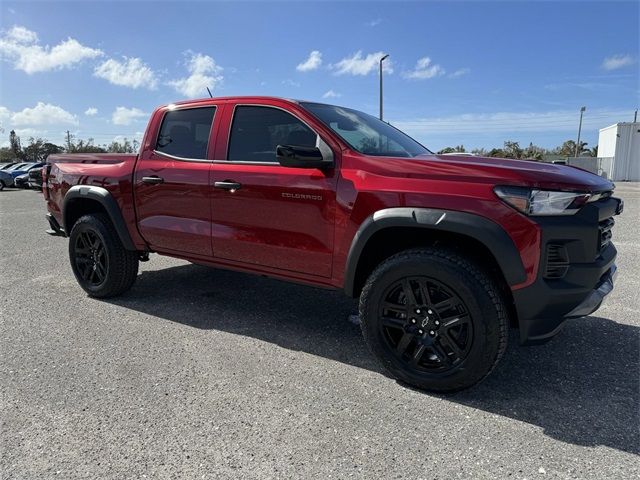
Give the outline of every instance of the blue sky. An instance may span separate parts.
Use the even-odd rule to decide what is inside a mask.
[[[155,106],[194,96],[206,96],[204,85],[210,85],[215,95],[273,95],[335,103],[377,114],[378,88],[377,61],[382,52],[390,54],[385,80],[385,118],[434,150],[461,143],[468,148],[501,146],[506,139],[552,147],[576,135],[580,106],[586,105],[583,139],[595,146],[599,128],[621,121],[631,121],[639,102],[639,2],[533,2],[265,2],[55,2],[3,1],[0,7],[0,121],[5,133],[0,133],[0,144],[4,144],[12,127],[25,139],[34,134],[62,144],[64,131],[69,130],[80,138],[93,137],[98,145],[118,138],[139,136],[146,126],[147,115]]]

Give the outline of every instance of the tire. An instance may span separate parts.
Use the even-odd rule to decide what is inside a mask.
[[[369,277],[362,291],[359,307],[362,331],[368,347],[390,374],[402,382],[421,389],[439,392],[452,392],[471,387],[485,378],[494,368],[506,350],[509,324],[507,310],[498,286],[482,269],[462,256],[451,251],[431,248],[404,251],[391,257],[378,266]]]
[[[130,289],[137,277],[139,262],[137,252],[125,249],[112,223],[106,214],[96,213],[83,216],[75,223],[71,231],[69,242],[69,254],[72,270],[79,284],[91,297],[102,298],[117,296]]]
[[[5,186],[6,186],[3,180],[0,180],[0,191],[4,190]]]

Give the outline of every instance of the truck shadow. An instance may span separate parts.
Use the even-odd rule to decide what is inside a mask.
[[[546,345],[535,347],[518,346],[516,331],[512,332],[509,349],[494,373],[476,388],[456,394],[441,396],[444,400],[462,404],[538,426],[549,436],[561,441],[582,446],[605,446],[632,453],[640,453],[640,433],[638,429],[638,407],[640,400],[640,328],[597,317],[570,321],[558,337]],[[130,294],[109,301],[124,307],[200,329],[213,329],[246,336],[384,374],[363,343],[359,327],[346,319],[357,310],[357,303],[339,292],[310,288],[255,276],[191,265],[186,265],[142,273]]]

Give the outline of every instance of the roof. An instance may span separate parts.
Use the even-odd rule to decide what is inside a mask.
[[[214,97],[207,97],[198,99],[184,100],[176,102],[170,103],[174,105],[195,104],[206,103],[213,101],[220,102],[227,102],[240,100],[244,101],[251,100],[267,100],[286,101],[290,102],[299,103],[299,101],[297,100],[287,98],[271,96],[248,95],[244,96],[236,96]]]

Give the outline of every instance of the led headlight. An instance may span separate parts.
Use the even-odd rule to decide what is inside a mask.
[[[589,193],[557,191],[532,189],[524,187],[506,186],[500,186],[493,188],[496,195],[512,207],[527,215],[537,216],[568,215],[572,215],[579,211],[581,207],[590,201],[592,197]]]

